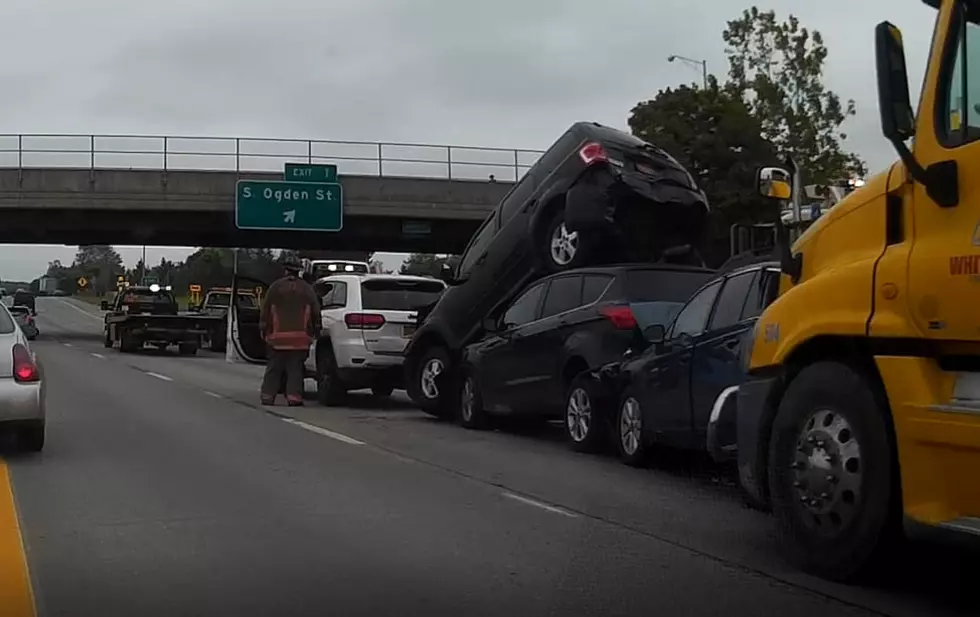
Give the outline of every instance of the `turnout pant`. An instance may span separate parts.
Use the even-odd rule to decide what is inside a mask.
[[[302,402],[303,396],[305,371],[304,364],[309,352],[305,350],[277,350],[269,348],[268,353],[268,359],[261,387],[261,397],[263,401],[272,402],[284,388],[287,402],[294,403]]]

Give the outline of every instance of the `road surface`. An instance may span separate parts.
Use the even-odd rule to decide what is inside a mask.
[[[915,547],[888,582],[872,588],[836,586],[795,572],[776,556],[767,517],[742,506],[730,474],[694,457],[666,456],[649,470],[635,470],[606,457],[571,453],[552,429],[535,432],[475,432],[429,419],[398,397],[385,401],[354,395],[348,408],[264,409],[256,404],[260,367],[226,363],[219,355],[125,354],[102,348],[100,314],[94,308],[55,297],[38,300],[40,339],[34,343],[48,379],[48,444],[40,456],[5,450],[6,473],[0,473],[0,571],[9,608],[32,593],[36,614],[45,616],[268,615],[495,615],[640,615],[951,616],[978,614],[977,595],[967,592],[965,572],[977,572],[977,556],[933,547]],[[17,583],[18,558],[26,560],[30,582]],[[17,520],[4,485],[8,475],[15,500]],[[21,617],[1,608],[3,617]]]

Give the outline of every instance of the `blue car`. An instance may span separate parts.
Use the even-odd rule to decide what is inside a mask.
[[[567,422],[601,422],[611,429],[613,441],[622,460],[629,465],[639,465],[647,461],[652,445],[664,445],[678,448],[707,450],[716,461],[731,459],[735,453],[735,394],[745,377],[740,356],[741,345],[765,307],[778,296],[779,268],[777,263],[760,262],[727,272],[711,280],[693,294],[669,325],[653,324],[644,328],[645,347],[629,351],[622,360],[606,365],[591,374],[591,379],[579,381],[583,392],[570,391],[566,405],[579,407],[584,394],[600,417],[579,417],[569,411],[566,415]]]

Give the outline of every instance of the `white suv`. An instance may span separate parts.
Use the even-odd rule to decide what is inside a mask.
[[[321,301],[321,312],[323,328],[321,336],[311,348],[307,363],[307,374],[316,379],[319,399],[325,404],[335,403],[351,390],[370,388],[376,396],[387,396],[402,383],[403,351],[417,328],[418,311],[434,304],[445,290],[445,282],[431,278],[402,275],[358,275],[336,274],[317,280],[314,286]]]

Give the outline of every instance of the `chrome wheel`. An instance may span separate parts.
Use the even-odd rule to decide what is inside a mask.
[[[620,440],[624,453],[629,456],[635,455],[641,446],[642,432],[642,423],[640,406],[637,400],[632,397],[627,397],[622,404],[619,425]]]
[[[438,399],[440,395],[437,380],[444,370],[444,366],[442,360],[438,358],[431,358],[424,365],[421,372],[421,390],[425,397],[429,399]]]
[[[461,394],[461,404],[460,413],[462,421],[468,423],[472,421],[474,416],[475,398],[475,386],[473,377],[469,376],[464,381]]]
[[[579,387],[574,389],[569,396],[566,411],[566,422],[569,434],[573,441],[577,443],[582,443],[588,437],[591,424],[591,414],[592,410],[590,398],[588,394],[584,389]]]
[[[569,232],[564,222],[562,222],[555,228],[550,241],[550,254],[553,262],[560,266],[565,266],[571,263],[574,259],[578,250],[578,232]]]
[[[849,524],[857,513],[863,475],[860,445],[854,435],[851,425],[841,414],[828,410],[819,410],[810,415],[805,422],[798,438],[791,466],[792,485],[796,492],[798,504],[803,513],[802,520],[807,527],[823,535],[835,535]]]

